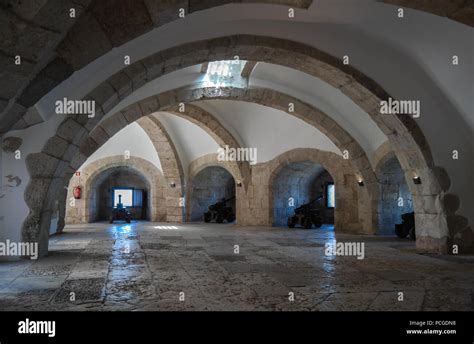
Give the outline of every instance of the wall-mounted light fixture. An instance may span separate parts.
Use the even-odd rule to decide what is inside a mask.
[[[236,185],[238,186],[236,187],[242,187],[242,182],[240,181],[238,181]]]
[[[175,182],[171,182],[170,185],[171,188],[175,188],[176,187],[176,183]]]
[[[418,176],[414,176],[413,179],[414,184],[421,184],[421,178]]]
[[[358,185],[362,187],[363,185],[364,187],[364,181],[361,179],[358,180]]]

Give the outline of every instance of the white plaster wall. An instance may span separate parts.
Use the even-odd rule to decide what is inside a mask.
[[[316,46],[336,56],[351,55],[351,63],[369,74],[375,69],[386,68],[386,63],[380,58],[387,46],[391,46],[394,52],[408,55],[422,65],[406,66],[406,70],[421,66],[431,77],[436,78],[445,93],[454,101],[474,129],[474,120],[470,114],[472,104],[470,98],[472,87],[471,77],[465,71],[472,71],[472,28],[462,24],[434,15],[407,9],[405,19],[397,18],[397,7],[368,0],[336,1],[330,0],[319,0],[314,2],[309,10],[296,9],[296,18],[288,18],[286,8],[282,6],[271,6],[259,4],[232,4],[188,15],[186,19],[174,22],[152,31],[108,53],[73,75],[54,92],[44,97],[38,104],[39,111],[47,118],[51,115],[51,106],[58,96],[65,95],[79,97],[86,94],[89,89],[98,84],[103,77],[111,75],[123,67],[123,55],[130,55],[133,61],[138,60],[156,51],[187,42],[237,33],[260,34],[291,39]],[[444,57],[450,57],[456,52],[463,63],[453,70]],[[375,57],[378,63],[374,66],[369,56]],[[393,62],[393,57],[387,61]]]
[[[148,97],[153,96],[166,91],[175,89],[184,86],[193,84],[202,81],[204,74],[200,73],[201,68],[201,64],[192,66],[167,74],[148,83],[121,101],[113,108],[109,111],[106,117],[112,115],[118,111],[138,101]]]
[[[240,143],[243,147],[256,148],[257,152],[258,163],[262,163],[270,160],[284,152],[296,148],[316,148],[320,150],[333,152],[337,154],[342,155],[340,151],[331,140],[317,129],[308,125],[303,121],[278,110],[257,104],[237,101],[221,100],[207,100],[194,103],[214,115],[230,132],[240,134]]]
[[[160,121],[169,135],[176,149],[183,168],[184,175],[187,176],[189,164],[195,159],[206,154],[216,153],[219,147],[215,140],[205,131],[195,124],[187,120],[172,114],[164,112],[159,112],[154,114]]]
[[[0,166],[2,179],[0,193],[0,241],[4,241],[9,238],[12,241],[19,241],[21,237],[21,227],[23,222],[28,214],[29,210],[24,200],[24,193],[30,178],[26,166],[25,160],[28,154],[40,151],[47,139],[54,135],[57,127],[62,120],[58,117],[48,121],[20,131],[12,131],[3,136],[2,139],[13,136],[22,138],[23,142],[20,148],[20,159],[16,159],[14,153],[6,153],[0,150],[1,157],[2,162]],[[10,175],[21,179],[21,184],[16,187],[9,187],[17,183],[8,183],[6,177]]]
[[[148,161],[157,167],[162,172],[162,168],[159,157],[152,142],[144,130],[140,126],[140,125],[134,122],[118,132],[112,137],[101,147],[88,158],[80,168],[79,171],[91,163],[95,161],[106,157],[118,155],[124,155],[125,151],[129,151],[130,156],[139,157]]]
[[[350,99],[338,90],[326,83],[305,73],[282,66],[265,63],[257,63],[251,75],[249,83],[251,86],[269,88],[288,94],[316,107],[331,117],[357,140],[370,159],[379,146],[388,139],[385,135],[371,119],[369,115],[365,112]]]

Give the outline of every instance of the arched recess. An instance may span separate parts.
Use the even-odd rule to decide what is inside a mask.
[[[328,206],[326,189],[334,186],[334,181],[332,177],[320,164],[309,161],[289,163],[281,168],[273,180],[271,187],[272,193],[272,226],[281,226],[286,227],[289,219],[293,217],[297,208],[306,204],[311,204],[318,209],[321,219],[321,224],[334,224],[334,209],[338,207],[338,204],[331,208],[327,207]],[[316,225],[317,218],[308,217],[311,225]],[[298,224],[306,228],[307,224],[304,219],[303,222]]]
[[[151,185],[141,173],[127,166],[118,166],[107,169],[96,177],[90,187],[90,191],[86,202],[88,205],[86,211],[90,222],[94,222],[110,220],[112,213],[113,204],[118,202],[115,198],[116,188],[131,188],[134,190],[119,190],[117,194],[122,194],[122,201],[127,209],[131,214],[131,220],[150,220],[150,214],[152,210],[152,205],[148,196],[150,193]],[[138,208],[128,203],[125,193],[132,194],[131,199],[137,201],[134,195],[136,189],[140,190],[141,198],[141,203]]]
[[[241,207],[238,205],[242,204],[243,200],[246,196],[243,186],[239,186],[239,177],[240,175],[238,167],[236,163],[225,161],[219,161],[216,154],[207,154],[196,159],[190,163],[188,170],[188,176],[186,204],[188,205],[192,205],[193,193],[194,186],[193,182],[197,176],[204,170],[208,168],[215,167],[221,168],[228,172],[232,176],[235,183],[235,206],[234,210],[236,215],[236,220],[239,224],[243,215]],[[187,220],[192,221],[192,206],[187,206]]]
[[[188,203],[189,209],[189,221],[205,221],[204,214],[208,212],[209,206],[213,205],[224,200],[225,207],[229,207],[233,210],[228,216],[216,214],[215,222],[220,223],[224,222],[231,223],[235,220],[236,205],[235,196],[236,182],[232,175],[224,168],[219,166],[208,166],[200,171],[197,175],[194,176],[190,188],[190,202]],[[207,221],[211,221],[215,220],[211,216]]]
[[[32,154],[27,162],[32,179],[25,193],[30,212],[23,226],[23,235],[25,239],[46,243],[44,224],[51,215],[51,197],[56,199],[58,179],[69,165],[73,169],[84,161],[85,157],[102,144],[101,139],[95,141],[87,135],[99,122],[105,114],[122,99],[147,82],[165,74],[188,66],[214,60],[230,60],[237,54],[241,59],[274,63],[299,70],[322,80],[344,93],[369,115],[389,139],[409,182],[416,174],[423,182],[418,185],[407,182],[414,197],[417,227],[417,248],[423,251],[446,252],[448,245],[448,230],[443,195],[450,185],[449,177],[434,165],[429,145],[414,119],[404,115],[379,115],[380,100],[394,99],[375,82],[351,66],[344,65],[342,61],[315,48],[296,42],[268,37],[239,35],[189,43],[154,54],[128,67],[135,71],[130,76],[123,72],[119,72],[97,87],[84,98],[96,100],[101,109],[92,120],[82,116],[70,116],[58,129],[55,139],[62,146],[57,149],[64,149],[59,156],[49,153],[46,146],[42,153]],[[246,96],[246,92],[238,89],[198,90],[183,88],[178,91],[169,91],[151,99],[140,101],[145,107],[157,107],[162,110],[169,106],[175,106],[178,98],[187,101],[225,96],[237,98]],[[351,156],[351,163],[359,167],[368,189],[377,192],[375,177],[369,162],[358,144],[350,141],[344,143]],[[255,91],[255,95],[263,103],[278,103],[281,109],[287,110],[289,96],[278,100],[266,91]],[[113,118],[118,122],[109,125],[111,131],[139,118],[143,115],[134,112]],[[52,156],[53,160],[44,173],[34,168],[36,158],[44,159],[43,153]],[[28,197],[29,189],[44,190],[44,206],[39,207],[34,197]],[[311,107],[303,105],[304,110],[308,110],[313,119],[321,116],[313,111]],[[331,131],[339,129],[336,122],[328,119],[328,126],[332,126]],[[367,216],[371,222],[375,221],[373,212]],[[72,159],[71,153],[82,152]]]
[[[180,198],[184,197],[183,193],[184,189],[184,176],[182,167],[179,156],[173,143],[165,129],[158,119],[151,115],[140,118],[137,122],[144,130],[152,142],[158,154],[162,168],[165,180],[164,191],[164,196],[166,200],[166,222],[183,222],[185,211]]]
[[[97,187],[107,174],[120,169],[129,169],[136,172],[144,178],[149,187],[148,208],[151,210],[149,216],[151,221],[164,221],[166,218],[166,213],[164,193],[165,181],[161,171],[155,166],[147,160],[137,157],[132,156],[126,160],[123,155],[117,155],[93,161],[82,169],[79,176],[74,175],[70,181],[68,189],[68,200],[73,198],[72,191],[74,186],[81,186],[83,195],[81,199],[75,201],[73,207],[68,203],[66,206],[66,223],[87,223],[95,220],[94,211],[94,199]]]
[[[282,169],[291,164],[308,162],[321,165],[331,176],[334,182],[335,188],[335,199],[336,206],[334,210],[334,229],[337,231],[361,232],[362,226],[362,220],[359,216],[359,208],[364,206],[364,201],[360,202],[361,187],[357,183],[357,174],[350,164],[340,156],[333,153],[322,151],[315,149],[301,148],[285,152],[261,166],[256,167],[267,172],[262,174],[265,178],[263,184],[266,189],[267,197],[269,223],[274,223],[273,194],[273,185],[278,175]]]

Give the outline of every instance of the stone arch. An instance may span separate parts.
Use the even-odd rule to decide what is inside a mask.
[[[375,209],[377,209],[379,188],[370,163],[364,151],[351,135],[336,122],[320,110],[298,99],[274,90],[262,88],[240,88],[228,87],[219,89],[194,87],[190,86],[169,91],[142,100],[106,118],[93,129],[89,135],[95,141],[98,134],[100,140],[109,139],[104,133],[114,134],[122,128],[116,123],[126,124],[156,111],[163,111],[174,110],[179,103],[186,103],[198,101],[204,99],[222,99],[251,102],[274,108],[280,110],[298,118],[315,127],[331,139],[342,152],[347,151],[350,157],[349,162],[358,172],[358,179],[364,179],[364,187],[361,193],[366,205],[360,210],[365,213],[359,218],[363,219],[363,227],[365,232],[372,232],[378,218]],[[193,119],[207,124],[208,128],[214,128],[215,133],[213,136],[227,137],[232,144],[237,144],[235,139],[230,140],[229,134],[225,132],[225,128],[217,123],[211,122],[212,117],[202,112],[197,115],[193,115]],[[247,165],[239,164],[242,178],[240,178],[246,191],[250,178],[251,168]],[[288,103],[294,103],[294,112],[288,112]]]
[[[79,124],[83,117],[70,118],[61,124],[56,135],[47,142],[43,153],[32,154],[28,156],[27,162],[30,167],[38,166],[36,162],[42,162],[42,169],[37,176],[33,171],[30,188],[48,188],[50,193],[44,198],[54,197],[58,184],[42,184],[47,182],[61,183],[61,173],[72,174],[89,156],[112,136],[127,125],[143,117],[158,111],[166,111],[180,103],[186,103],[206,99],[227,99],[253,102],[275,108],[287,112],[287,103],[292,102],[295,106],[295,111],[290,114],[314,126],[327,135],[342,151],[347,150],[350,154],[349,162],[360,172],[358,177],[364,180],[365,186],[363,192],[366,206],[359,210],[368,210],[360,218],[364,220],[363,225],[365,232],[373,232],[374,223],[377,219],[375,212],[371,208],[378,197],[378,187],[369,160],[360,146],[348,133],[333,120],[321,111],[295,98],[270,89],[256,88],[245,89],[228,87],[219,89],[184,87],[144,99],[106,118],[89,132],[85,127]],[[25,229],[31,226],[28,221],[41,221],[35,217],[37,211],[34,209],[25,223]],[[69,152],[77,152],[73,159],[69,158],[56,151],[60,149]],[[237,215],[242,206],[237,203]],[[47,212],[43,212],[44,216],[50,216]],[[243,184],[249,181],[240,179]],[[49,178],[43,179],[50,173]],[[49,207],[49,203],[44,203]]]
[[[149,120],[148,116],[140,119],[137,123],[141,126],[152,142],[161,160],[165,160],[165,163],[162,163],[163,174],[166,181],[164,184],[164,194],[167,199],[166,206],[166,219],[160,218],[160,221],[175,222],[181,222],[184,217],[184,213],[182,209],[179,205],[180,198],[182,197],[184,178],[181,165],[178,154],[176,152],[175,148],[166,131],[159,121],[153,117]],[[57,232],[61,232],[65,226],[66,208],[66,202],[70,193],[71,188],[65,187],[58,198],[59,212],[58,217]]]
[[[194,178],[202,171],[208,167],[220,167],[226,170],[233,178],[236,184],[235,192],[236,202],[236,210],[235,208],[237,224],[242,215],[240,207],[241,201],[246,196],[244,188],[242,186],[238,186],[240,174],[237,166],[234,162],[220,161],[217,158],[217,154],[207,154],[196,159],[191,162],[188,169],[188,178],[186,198],[186,204],[191,204]],[[187,207],[187,214],[186,218],[189,220],[191,216],[191,207]]]
[[[180,204],[184,189],[184,175],[179,156],[171,139],[163,126],[157,118],[150,115],[140,118],[137,122],[146,133],[152,142],[160,160],[165,181],[164,188],[164,196],[166,200],[166,222],[182,222],[184,217],[184,209]]]
[[[357,184],[357,174],[347,160],[336,154],[315,149],[305,148],[298,148],[283,153],[266,163],[265,169],[268,171],[264,184],[267,188],[268,197],[267,198],[269,223],[273,223],[273,184],[280,171],[286,166],[293,163],[310,162],[320,164],[331,176],[334,182],[335,186],[336,207],[334,211],[334,229],[340,231],[361,232],[362,228],[362,220],[360,217],[359,207],[364,207],[364,203],[359,201],[360,188]]]
[[[23,4],[5,6],[6,19],[9,24],[14,23],[18,17],[23,19],[21,31],[22,35],[10,35],[14,38],[7,41],[2,50],[9,51],[14,46],[17,53],[31,61],[22,73],[28,75],[19,77],[13,70],[7,70],[7,79],[13,79],[17,81],[13,89],[5,90],[0,97],[7,100],[12,99],[11,106],[2,105],[3,116],[0,126],[0,134],[8,131],[13,125],[15,129],[22,129],[43,121],[39,114],[30,115],[28,119],[24,116],[29,107],[76,71],[109,51],[114,47],[131,40],[155,28],[179,19],[178,14],[179,8],[184,8],[188,14],[230,3],[240,3],[241,1],[226,1],[222,3],[191,1],[185,1],[181,3],[167,2],[155,4],[151,1],[129,1],[113,2],[96,1],[74,6],[77,13],[76,18],[70,18],[63,15],[51,16],[50,13],[67,13],[71,6],[66,2],[62,4],[50,0],[42,3],[42,6]],[[449,18],[473,27],[472,7],[461,2],[455,4],[448,2],[443,6],[440,2],[416,2],[404,0],[380,0],[388,4],[403,6]],[[254,0],[249,2],[290,6],[297,8],[308,9],[313,0]],[[98,40],[91,46],[89,37],[95,36]],[[41,45],[47,38],[51,43]],[[40,17],[47,15],[47,21]],[[35,6],[33,12],[29,6]],[[20,42],[20,36],[26,42]],[[30,38],[34,37],[34,45]],[[15,96],[20,88],[20,94]]]
[[[30,188],[46,189],[46,197],[56,197],[56,173],[61,174],[70,163],[72,168],[83,161],[88,152],[95,150],[101,143],[87,137],[87,133],[91,131],[108,111],[122,99],[146,82],[167,73],[189,66],[212,60],[230,59],[237,54],[241,59],[267,62],[282,65],[299,70],[322,80],[340,90],[366,112],[387,136],[405,172],[407,180],[411,180],[414,175],[420,176],[423,183],[419,185],[408,183],[414,196],[418,198],[416,204],[417,238],[417,249],[435,252],[446,252],[448,234],[445,210],[443,200],[443,193],[449,185],[449,176],[441,174],[434,164],[429,146],[422,132],[413,118],[402,115],[379,115],[379,105],[381,100],[387,100],[391,96],[375,82],[351,66],[345,65],[338,59],[313,47],[291,41],[267,37],[243,35],[237,35],[190,43],[169,49],[150,56],[128,67],[135,72],[129,76],[122,71],[116,74],[90,92],[85,98],[95,100],[101,109],[92,120],[77,115],[64,121],[57,132],[60,139],[66,137],[64,150],[70,152],[78,149],[84,155],[78,154],[71,160],[64,159],[64,152],[52,162],[47,174],[30,170],[31,177],[39,179]],[[244,96],[245,92],[233,89],[207,90],[197,94],[193,89],[182,88],[176,95],[172,91],[166,92],[155,99],[161,109],[176,104],[176,99],[193,99],[215,98],[228,93],[228,96]],[[31,211],[23,226],[26,238],[36,237],[44,219],[50,216],[51,205],[49,201],[44,202],[45,206],[40,209],[27,198]],[[361,173],[371,177],[363,177],[368,189],[376,190],[376,182],[371,166],[357,142],[348,141],[353,164],[359,165]],[[129,117],[122,115],[115,118],[118,122],[110,126],[120,127],[122,122],[133,121],[142,116],[135,113]],[[262,91],[260,97],[263,102],[276,102],[285,107],[284,99],[276,99]],[[337,128],[337,124],[329,118],[328,125]],[[42,154],[30,157],[30,162]],[[373,215],[368,214],[368,218],[373,222]],[[139,103],[148,106],[145,99]],[[312,117],[319,116],[313,112]],[[68,149],[72,142],[72,149]]]
[[[374,172],[378,167],[380,163],[383,163],[383,160],[390,156],[390,155],[394,153],[391,146],[389,141],[385,141],[385,142],[381,144],[373,154],[372,159],[372,165],[374,169]]]
[[[137,122],[147,134],[154,146],[161,160],[167,160],[162,163],[163,173],[167,182],[165,186],[165,194],[167,211],[166,221],[171,222],[182,222],[186,217],[186,213],[185,209],[179,205],[181,201],[180,198],[184,196],[185,187],[184,176],[180,160],[173,142],[160,122],[152,113],[137,120]],[[191,104],[185,104],[184,111],[179,111],[180,106],[169,107],[166,112],[178,116],[191,122],[198,126],[211,136],[221,147],[228,146],[232,148],[238,148],[241,146],[234,137],[213,115],[199,107]],[[228,162],[238,168],[232,167],[236,174],[237,180],[242,181],[249,180],[251,172],[249,162]],[[65,208],[60,205],[65,204],[67,197],[67,190],[59,196],[59,206],[60,206],[58,227],[57,232],[61,232],[64,226]],[[139,111],[141,106],[136,105]],[[98,141],[99,137],[93,138]],[[105,135],[104,133],[99,132],[99,134]],[[247,184],[242,184],[247,188]]]
[[[442,170],[435,166],[429,145],[415,120],[407,115],[383,115],[379,113],[380,101],[392,98],[380,85],[351,66],[343,64],[341,60],[313,47],[287,40],[260,36],[236,35],[187,44],[161,52],[143,59],[139,74],[136,81],[122,78],[118,79],[120,72],[115,77],[116,85],[104,83],[90,93],[89,97],[99,102],[106,113],[110,109],[117,95],[114,89],[125,90],[125,95],[132,92],[134,84],[143,85],[143,77],[151,80],[165,73],[163,66],[167,66],[166,73],[188,66],[213,60],[225,60],[237,55],[242,59],[254,61],[262,61],[281,65],[301,71],[320,79],[342,92],[367,113],[387,136],[401,164],[413,195],[417,196],[416,207],[416,218],[418,235],[417,248],[422,251],[446,252],[448,243],[448,231],[443,196],[450,179]],[[180,61],[173,65],[166,64],[171,55],[175,58],[180,57]],[[410,182],[414,176],[419,176],[424,183],[417,185]],[[369,188],[375,188],[375,178],[368,180],[364,177]],[[372,223],[377,220],[368,214]],[[370,167],[366,166],[367,171]]]
[[[92,200],[95,189],[97,187],[98,177],[103,176],[104,172],[115,170],[119,168],[127,168],[141,175],[146,181],[149,187],[150,192],[149,199],[149,208],[151,209],[150,218],[151,221],[163,221],[166,217],[166,211],[163,211],[165,202],[164,196],[165,180],[160,170],[154,165],[148,161],[142,158],[132,156],[128,159],[124,159],[123,155],[115,155],[117,156],[108,157],[91,162],[80,171],[80,176],[73,176],[69,184],[68,191],[68,199],[72,199],[72,190],[74,186],[81,186],[84,197],[80,200],[76,200],[74,207],[67,207],[66,214],[66,223],[85,223],[92,222],[94,219],[90,217],[92,210]]]
[[[175,115],[188,120],[202,129],[214,139],[220,147],[228,146],[230,148],[240,148],[241,145],[234,135],[227,130],[212,114],[197,106],[190,103],[182,104],[184,107],[184,111],[180,111],[180,105],[176,105],[167,107],[166,112],[171,113]],[[239,161],[233,163],[239,168],[235,170],[238,174],[236,179],[242,182],[246,190],[250,179],[251,170],[248,161]]]
[[[0,134],[7,132],[11,128],[22,129],[43,121],[40,115],[34,111],[26,115],[27,110],[51,90],[75,72],[111,50],[158,27],[182,19],[179,15],[181,9],[185,9],[186,15],[200,11],[232,3],[241,3],[241,0],[217,1],[196,1],[192,0],[174,1],[127,0],[115,1],[90,0],[74,4],[74,8],[69,2],[60,2],[53,0],[46,0],[39,3],[21,2],[2,4],[2,19],[7,22],[10,29],[9,39],[2,43],[1,51],[14,51],[25,59],[20,75],[15,72],[18,68],[7,68],[7,79],[16,81],[13,86],[0,90],[0,99],[7,101],[0,103],[0,111],[2,115],[0,123]],[[246,2],[289,6],[297,8],[307,9],[313,0],[251,0]],[[77,15],[72,19],[68,13],[73,7]],[[89,38],[94,36],[94,42]]]

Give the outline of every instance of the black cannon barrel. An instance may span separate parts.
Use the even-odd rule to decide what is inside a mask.
[[[235,197],[234,195],[233,197],[226,199],[224,199],[213,204],[208,207],[211,210],[216,208],[225,207],[226,203],[236,198]]]
[[[235,196],[232,197],[224,200],[223,202],[226,203],[236,198],[235,197]]]
[[[297,208],[296,209],[298,210],[306,208],[304,207],[308,207],[310,206],[316,202],[321,200],[323,196],[321,195],[317,197],[313,200],[300,206]]]

